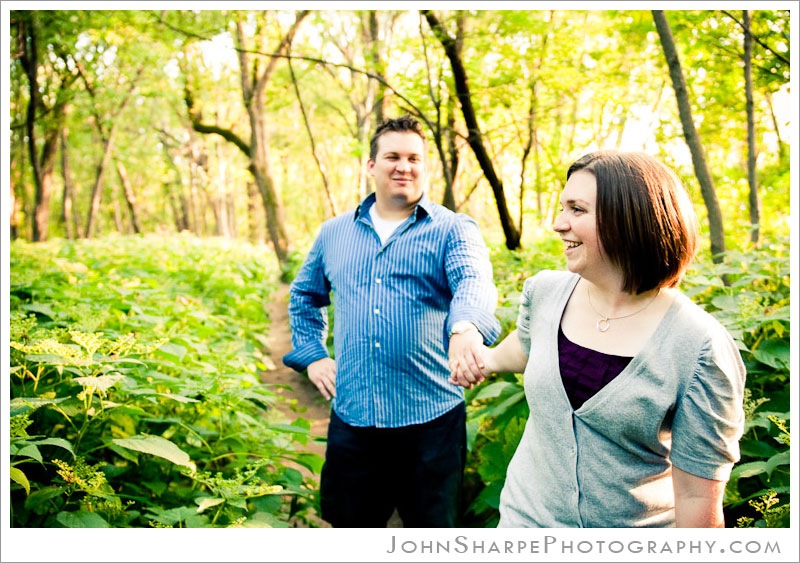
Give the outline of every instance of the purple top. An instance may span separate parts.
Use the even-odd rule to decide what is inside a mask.
[[[583,403],[595,394],[624,370],[632,358],[607,354],[581,346],[570,341],[559,327],[558,339],[560,368],[563,385],[574,411],[579,409]]]

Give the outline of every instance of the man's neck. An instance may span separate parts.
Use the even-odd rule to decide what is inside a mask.
[[[387,221],[398,221],[408,218],[414,211],[418,202],[416,202],[409,204],[399,204],[398,202],[392,201],[386,202],[376,198],[375,207],[375,211],[380,218]]]

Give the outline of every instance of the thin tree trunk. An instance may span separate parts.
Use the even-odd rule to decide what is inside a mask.
[[[483,172],[493,191],[503,231],[505,236],[507,248],[511,250],[518,249],[521,244],[519,232],[516,228],[509,212],[502,182],[497,175],[492,162],[483,144],[482,136],[472,102],[469,87],[468,78],[455,41],[447,32],[432,12],[428,10],[422,10],[432,30],[441,43],[451,64],[458,97],[468,131],[467,140],[480,165]]]
[[[78,237],[75,232],[79,229],[79,223],[74,198],[75,191],[68,157],[68,137],[66,128],[63,128],[61,136],[61,169],[63,185],[62,210],[62,219],[64,223],[66,236],[68,240],[74,240]]]
[[[114,221],[116,230],[118,233],[125,234],[126,230],[124,223],[122,219],[122,215],[119,202],[118,193],[118,188],[116,184],[112,184],[111,193]]]
[[[104,178],[113,151],[116,132],[119,124],[119,119],[132,97],[136,89],[138,81],[145,67],[139,67],[133,78],[128,81],[127,89],[118,106],[108,116],[107,121],[111,124],[107,132],[105,131],[104,122],[104,116],[99,113],[96,101],[96,91],[93,83],[81,62],[77,62],[76,67],[93,101],[92,110],[94,114],[94,121],[99,135],[103,141],[103,152],[100,163],[98,164],[85,231],[85,238],[91,238],[94,233],[95,225],[101,204]]]
[[[529,114],[527,120],[527,136],[522,155],[521,162],[518,209],[518,229],[521,237],[522,237],[524,222],[524,209],[525,181],[528,157],[536,144],[537,119],[537,80],[535,76],[531,79],[529,86],[530,103],[529,104]],[[538,186],[539,170],[538,151],[534,151],[534,159],[535,175]]]
[[[305,129],[308,135],[311,148],[311,152],[322,180],[326,199],[330,207],[331,215],[335,216],[338,214],[335,202],[333,198],[329,180],[325,171],[325,167],[320,160],[317,149],[313,133],[310,126],[305,106],[301,96],[297,80],[291,60],[290,58],[287,62],[289,68],[294,90],[301,112]]]
[[[756,169],[757,152],[753,94],[752,69],[752,39],[750,12],[744,9],[743,14],[744,42],[744,63],[748,145],[747,163],[749,194],[749,211],[751,227],[751,241],[753,245],[758,246],[760,237],[760,216],[758,192],[758,183]]]
[[[95,227],[101,204],[104,178],[111,156],[113,148],[116,125],[112,126],[107,138],[104,139],[103,146],[103,152],[101,160],[98,165],[92,191],[91,201],[84,233],[86,238],[93,238]]]
[[[119,161],[116,161],[116,169],[121,183],[123,187],[124,195],[131,217],[131,221],[133,232],[137,234],[141,233],[141,228],[139,220],[136,198],[134,191],[128,176],[127,171],[123,163]]]
[[[712,260],[716,263],[722,262],[722,254],[725,250],[724,231],[721,210],[717,199],[713,180],[707,165],[702,145],[691,115],[691,109],[686,85],[672,33],[664,11],[653,9],[652,13],[664,52],[675,92],[680,117],[686,142],[690,150],[696,176],[700,185],[702,195],[707,209]]]
[[[258,214],[258,207],[257,202],[259,197],[258,190],[254,182],[247,182],[247,203],[248,225],[248,239],[252,242],[256,242],[263,239],[259,225]]]
[[[456,211],[457,205],[455,194],[455,184],[458,172],[458,168],[460,163],[460,156],[456,142],[455,121],[455,96],[448,96],[445,106],[446,118],[446,126],[444,132],[444,139],[442,145],[442,151],[446,158],[442,158],[443,166],[443,173],[445,181],[445,191],[442,204],[447,208]],[[446,153],[444,151],[446,147]]]
[[[35,190],[35,203],[32,238],[34,242],[47,240],[53,180],[53,174],[57,153],[59,137],[65,113],[65,103],[57,98],[52,109],[52,125],[45,131],[41,155],[38,154],[37,146],[38,138],[36,127],[37,111],[43,104],[38,81],[39,58],[38,53],[38,35],[33,12],[23,12],[21,35],[20,39],[22,55],[21,60],[28,79],[29,91],[29,100],[26,116],[26,131],[28,139],[28,152],[33,171]]]
[[[269,129],[265,113],[266,101],[266,87],[275,69],[278,59],[274,57],[270,59],[263,71],[259,70],[261,61],[252,61],[246,47],[245,23],[238,21],[237,26],[237,39],[243,97],[250,120],[251,133],[250,144],[250,162],[249,169],[253,175],[260,192],[265,209],[267,230],[279,264],[286,264],[289,253],[289,243],[286,231],[283,206],[271,175],[268,156],[269,144]],[[285,55],[288,51],[301,22],[310,12],[306,10],[298,12],[294,23],[284,36],[274,52],[275,55]]]
[[[767,92],[765,97],[767,102],[773,127],[774,134],[776,135],[779,154],[779,161],[783,162],[786,157],[786,145],[782,138],[780,128],[777,117],[775,113],[771,93]]]

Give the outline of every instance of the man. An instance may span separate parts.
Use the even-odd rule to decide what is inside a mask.
[[[420,123],[409,115],[381,123],[371,141],[368,169],[376,188],[356,209],[325,222],[291,289],[289,310],[293,350],[282,359],[286,365],[300,372],[307,370],[309,378],[332,404],[325,463],[321,477],[321,516],[335,527],[384,527],[396,508],[405,527],[456,527],[466,449],[464,390],[449,381],[449,361],[470,365],[478,362],[481,343],[493,344],[501,329],[494,314],[497,299],[488,252],[474,220],[431,202],[426,195],[426,139]],[[327,310],[332,292],[335,316],[334,333],[335,360],[327,355]]]

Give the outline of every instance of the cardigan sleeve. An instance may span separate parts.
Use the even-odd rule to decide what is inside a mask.
[[[525,280],[521,297],[516,325],[518,337],[522,346],[522,349],[526,356],[530,356],[531,344],[530,330],[531,316],[531,309],[533,298],[533,293],[537,276],[535,275]]]
[[[709,319],[712,327],[702,348],[691,380],[683,396],[679,398],[673,421],[672,448],[670,458],[674,465],[687,472],[703,478],[725,481],[729,478],[733,466],[740,458],[739,443],[744,427],[743,399],[746,373],[740,354],[732,338],[716,320]]]

